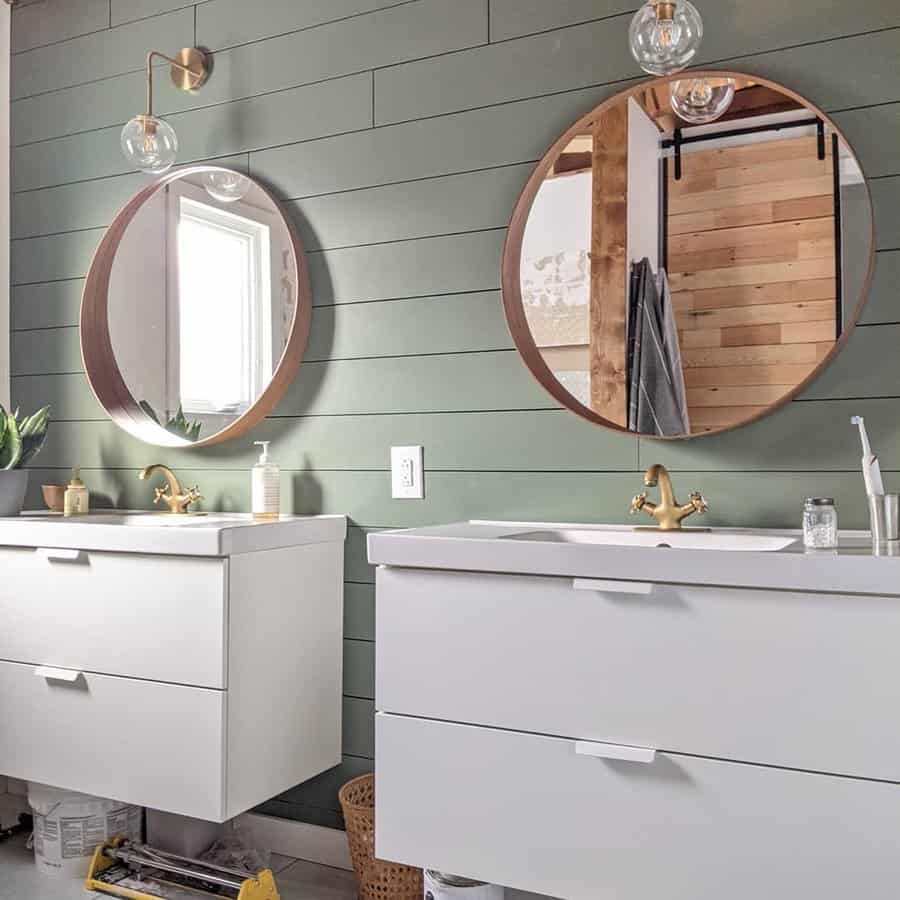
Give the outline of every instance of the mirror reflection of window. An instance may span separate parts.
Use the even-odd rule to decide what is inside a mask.
[[[177,318],[178,346],[177,358],[178,376],[169,388],[180,397],[182,409],[188,414],[221,413],[244,413],[265,386],[272,368],[271,311],[271,290],[269,282],[269,225],[181,196],[179,202],[177,233],[177,293],[173,300]]]
[[[541,185],[526,227],[522,251],[521,281],[522,299],[531,334],[549,368],[572,395],[585,405],[590,405],[589,338],[591,204],[592,179],[590,171],[572,170],[548,179]]]
[[[282,329],[274,323],[272,271],[273,254],[271,213],[248,202],[230,203],[226,210],[196,185],[178,182],[170,187],[168,219],[169,273],[167,296],[167,325],[166,406],[171,415],[181,409],[188,419],[204,422],[204,432],[219,426],[219,422],[243,414],[263,391],[270,378],[281,347]]]

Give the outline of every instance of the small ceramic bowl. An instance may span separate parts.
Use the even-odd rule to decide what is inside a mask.
[[[66,487],[61,485],[56,485],[46,484],[42,486],[42,493],[44,501],[47,507],[51,512],[60,513],[64,512],[64,498]]]

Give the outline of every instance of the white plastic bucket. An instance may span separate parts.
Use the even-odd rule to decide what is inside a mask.
[[[142,808],[111,800],[84,795],[39,784],[30,783],[28,787],[28,799],[34,815],[34,843],[35,861],[39,871],[46,874],[82,879],[87,876],[90,860],[98,844],[120,834],[134,841],[141,840]]]
[[[475,881],[469,879],[432,870],[426,870],[424,874],[424,900],[504,900],[504,888],[497,886]]]

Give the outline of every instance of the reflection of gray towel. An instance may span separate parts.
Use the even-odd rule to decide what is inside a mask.
[[[630,285],[628,354],[629,368],[629,430],[644,434],[676,435],[690,433],[685,389],[677,331],[667,279],[663,270],[656,279],[646,258],[633,267]]]

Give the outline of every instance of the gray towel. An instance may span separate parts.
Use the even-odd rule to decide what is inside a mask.
[[[667,279],[664,270],[655,278],[649,261],[645,258],[633,268],[630,285],[629,348],[629,430],[643,434],[670,436],[690,433],[684,380],[676,326]]]

